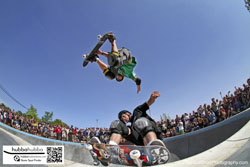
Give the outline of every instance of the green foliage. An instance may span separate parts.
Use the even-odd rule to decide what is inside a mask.
[[[31,119],[36,119],[37,121],[38,118],[37,109],[33,107],[35,106],[32,105],[31,106],[25,114],[26,118]]]
[[[6,106],[2,103],[0,103],[0,108],[6,108]]]
[[[38,122],[47,123],[51,125],[57,125],[64,126],[68,128],[69,126],[61,120],[59,119],[55,119],[57,120],[52,121],[53,116],[53,112],[45,112],[45,115],[40,119],[38,116],[37,110],[32,104],[29,109],[24,113],[23,114],[21,110],[20,112],[20,110],[15,113],[18,114],[18,115],[26,117],[28,119],[33,119],[37,121]],[[10,110],[9,108],[2,103],[0,103],[0,107],[4,109]]]
[[[45,114],[42,118],[42,122],[47,123],[51,122],[52,121],[53,113],[54,112],[45,112]]]
[[[250,13],[250,0],[244,0],[245,2],[245,6]]]
[[[51,122],[48,123],[51,125],[58,125],[68,127],[70,127],[65,123],[61,121],[63,120],[57,119]]]
[[[10,110],[10,108],[6,106],[4,105],[6,104],[0,103],[0,108],[8,110]]]

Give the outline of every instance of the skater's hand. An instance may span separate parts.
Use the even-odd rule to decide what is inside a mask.
[[[140,85],[137,85],[137,93],[139,93],[141,89]]]
[[[154,93],[153,91],[150,98],[154,99],[154,100],[159,97],[160,97],[160,93],[158,91],[154,91]]]
[[[154,91],[154,93],[153,91],[148,101],[147,102],[148,106],[150,106],[155,102],[155,98],[156,100],[159,96],[160,98],[160,93],[158,91]]]

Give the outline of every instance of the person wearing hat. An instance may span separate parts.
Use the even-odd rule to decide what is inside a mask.
[[[109,144],[116,145],[118,145],[122,139],[123,138],[124,138],[137,145],[160,145],[165,146],[163,142],[158,139],[161,139],[161,131],[158,127],[156,123],[146,112],[149,108],[161,94],[157,91],[154,91],[151,95],[148,101],[147,101],[141,105],[137,106],[134,110],[132,116],[129,111],[125,110],[120,111],[118,115],[119,120],[116,120],[112,122],[110,127],[111,133]],[[131,122],[131,127],[126,126],[127,122]]]

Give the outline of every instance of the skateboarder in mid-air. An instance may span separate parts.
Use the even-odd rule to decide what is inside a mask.
[[[124,48],[118,50],[116,43],[116,39],[114,35],[115,34],[110,33],[110,35],[108,39],[112,45],[112,49],[110,53],[106,52],[102,52],[101,50],[98,50],[96,54],[90,61],[93,62],[97,62],[97,63],[103,72],[106,77],[111,80],[115,78],[119,82],[123,81],[124,77],[130,78],[131,79],[136,83],[137,87],[137,93],[139,93],[141,89],[140,84],[141,86],[141,79],[136,76],[134,72],[134,69],[136,65],[136,62],[135,57],[133,57],[128,49]],[[100,60],[98,54],[107,57],[109,66]]]

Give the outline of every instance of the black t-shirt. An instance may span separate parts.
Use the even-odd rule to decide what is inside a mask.
[[[134,110],[131,120],[132,124],[132,126],[134,122],[139,118],[144,117],[148,118],[149,117],[147,113],[146,112],[149,108],[148,104],[146,102],[141,105],[137,106]]]

